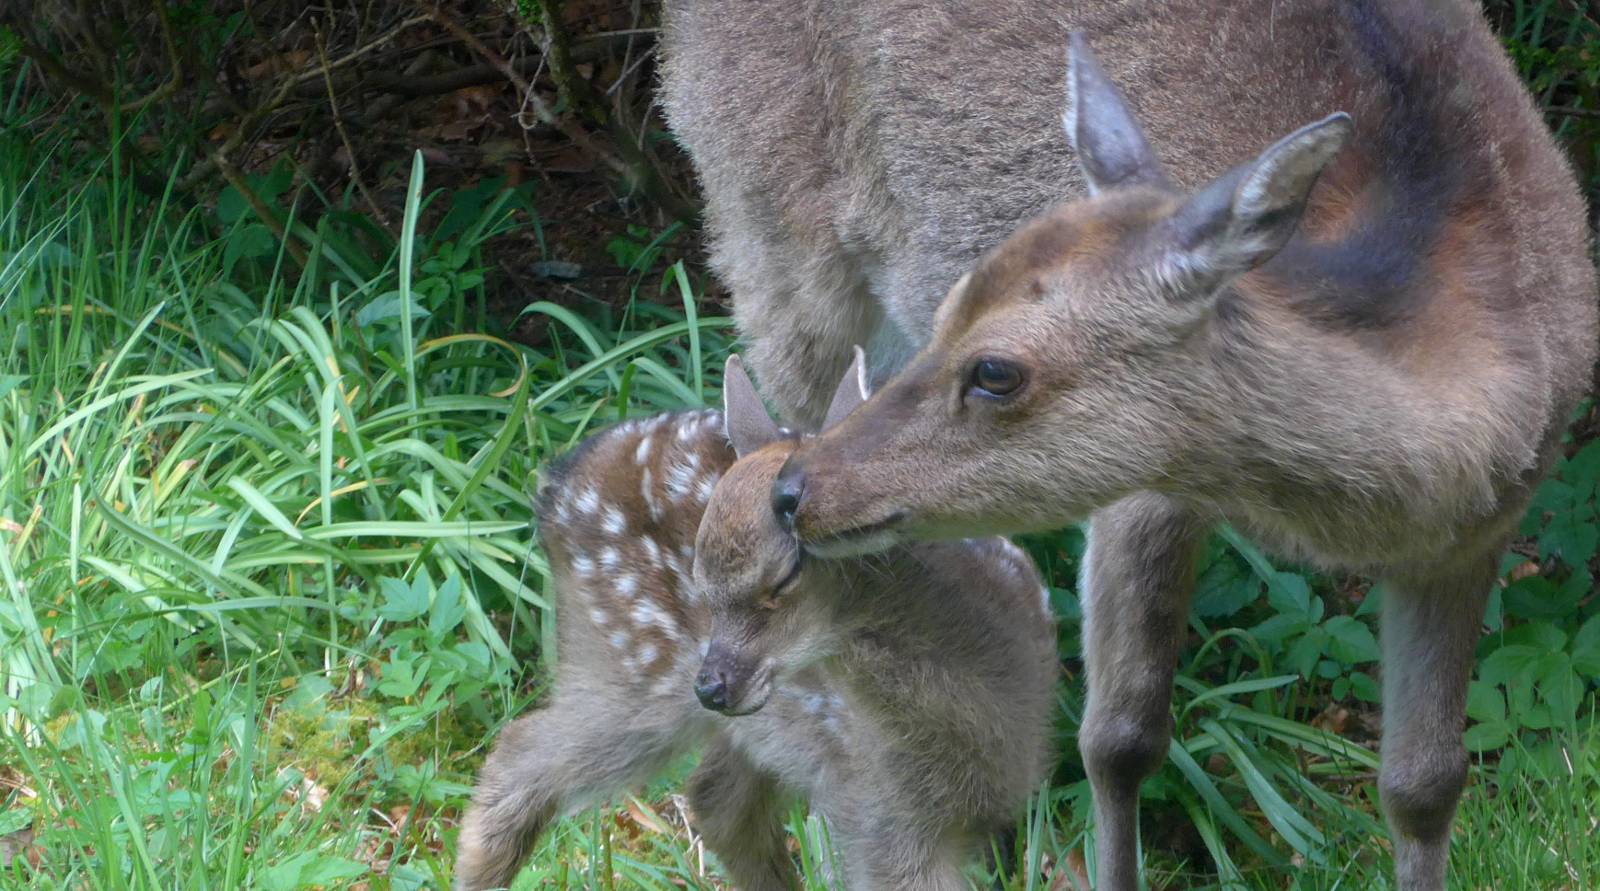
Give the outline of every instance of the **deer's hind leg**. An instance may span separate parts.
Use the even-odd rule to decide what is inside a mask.
[[[724,735],[711,741],[688,785],[688,799],[697,827],[709,849],[715,853],[739,891],[790,891],[798,886],[798,875],[787,851],[783,819],[785,798],[776,779],[758,767]]]
[[[693,746],[692,728],[676,713],[657,704],[628,701],[627,690],[598,691],[567,688],[558,692],[550,704],[505,726],[480,773],[459,837],[454,887],[462,891],[508,886],[539,834],[557,817],[592,805],[648,781],[672,759]]]
[[[1393,841],[1398,887],[1402,891],[1443,891],[1450,830],[1469,767],[1463,740],[1466,692],[1488,594],[1496,577],[1496,554],[1461,562],[1441,571],[1390,577],[1382,613],[1383,721],[1379,791]]]

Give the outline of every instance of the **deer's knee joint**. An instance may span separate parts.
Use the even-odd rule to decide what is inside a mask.
[[[1386,758],[1381,770],[1379,786],[1383,807],[1396,829],[1412,837],[1425,839],[1447,833],[1467,775],[1468,761],[1464,750],[1458,747],[1451,751],[1431,751],[1409,756]]]
[[[1078,747],[1092,778],[1117,779],[1136,783],[1155,771],[1165,759],[1171,735],[1170,717],[1164,712],[1145,718],[1129,714],[1103,716],[1086,719],[1079,732]]]

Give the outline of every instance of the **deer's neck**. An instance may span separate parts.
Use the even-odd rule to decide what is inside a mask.
[[[1175,477],[1227,518],[1303,558],[1354,568],[1377,566],[1432,553],[1459,535],[1463,525],[1493,521],[1507,487],[1520,485],[1536,461],[1538,432],[1519,431],[1498,380],[1470,374],[1431,378],[1353,336],[1317,331],[1304,322],[1266,317],[1215,327],[1209,360],[1194,380],[1200,442]]]

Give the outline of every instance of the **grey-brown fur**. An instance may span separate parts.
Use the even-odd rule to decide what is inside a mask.
[[[1137,786],[1167,751],[1169,689],[1199,542],[1213,521],[1225,518],[1279,553],[1387,580],[1383,633],[1386,722],[1380,787],[1405,891],[1442,890],[1449,828],[1467,765],[1461,742],[1465,681],[1495,563],[1589,378],[1596,347],[1596,292],[1581,204],[1572,175],[1477,10],[1463,0],[1170,2],[819,2],[751,5],[731,0],[670,2],[665,93],[672,124],[696,158],[717,237],[712,260],[731,287],[757,376],[791,421],[815,424],[852,343],[867,343],[878,380],[900,373],[839,426],[800,447],[781,475],[775,502],[811,550],[856,553],[915,539],[1051,528],[1093,515],[1083,586],[1090,699],[1079,741],[1094,786],[1100,890],[1134,889]],[[1019,368],[1026,385],[1000,399],[974,395],[980,358]],[[1084,31],[1100,62],[1079,53],[1081,91],[1062,120],[1070,32]]]
[[[876,557],[807,561],[793,581],[783,584],[800,551],[766,508],[770,482],[796,442],[782,437],[734,363],[730,364],[728,424],[718,412],[683,413],[630,422],[595,435],[540,488],[539,517],[556,589],[560,655],[551,701],[505,727],[481,774],[460,837],[455,887],[474,890],[507,884],[541,832],[555,818],[641,786],[672,760],[698,748],[704,755],[687,788],[695,828],[741,891],[797,888],[781,825],[793,796],[803,796],[826,820],[850,889],[963,889],[962,867],[991,832],[1010,824],[1047,770],[1056,663],[1053,625],[1035,567],[1020,550],[1000,539],[906,546]],[[697,702],[712,675],[727,683],[720,715]],[[728,436],[752,453],[735,463]]]

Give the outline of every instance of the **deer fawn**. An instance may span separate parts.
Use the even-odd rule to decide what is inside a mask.
[[[700,747],[705,752],[687,792],[698,830],[742,891],[798,887],[781,828],[786,794],[803,794],[826,821],[852,889],[965,889],[960,867],[987,833],[1010,824],[1047,769],[1056,664],[1054,624],[1032,561],[1004,539],[907,546],[876,557],[833,561],[806,558],[767,507],[771,483],[798,440],[778,430],[734,357],[725,375],[725,412],[689,412],[626,423],[592,437],[541,486],[537,511],[558,594],[559,664],[550,704],[506,727],[484,766],[461,832],[456,883],[461,890],[506,885],[541,830],[554,818],[646,782],[672,759]],[[861,400],[865,378],[852,367],[835,406],[840,414]]]
[[[1472,654],[1498,560],[1584,389],[1596,351],[1596,288],[1575,181],[1481,16],[1462,0],[895,1],[750,6],[728,0],[668,0],[666,107],[707,189],[716,267],[731,287],[755,372],[792,423],[815,423],[831,376],[854,342],[869,342],[877,378],[899,373],[852,416],[794,450],[773,489],[773,508],[812,553],[840,555],[947,536],[1043,530],[1091,518],[1082,578],[1089,701],[1078,741],[1093,785],[1099,889],[1135,889],[1138,786],[1164,759],[1171,733],[1168,701],[1199,548],[1213,522],[1226,520],[1284,555],[1383,578],[1384,727],[1380,784],[1402,890],[1443,889],[1450,827],[1468,766],[1461,739]],[[1059,53],[1071,43],[1061,117]],[[1111,70],[1098,64],[1078,31],[1091,35]]]

